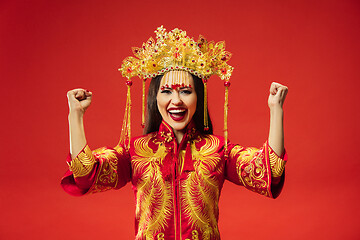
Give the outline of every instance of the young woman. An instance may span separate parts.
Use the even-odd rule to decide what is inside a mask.
[[[185,70],[174,69],[153,77],[149,87],[148,102],[148,116],[144,136],[132,138],[128,144],[124,142],[113,148],[102,148],[91,151],[87,144],[83,124],[83,116],[91,101],[92,93],[83,89],[75,89],[68,92],[71,153],[68,159],[69,169],[62,181],[62,186],[66,192],[76,196],[113,189],[119,189],[131,181],[136,197],[136,211],[135,216],[136,230],[135,239],[220,239],[218,227],[218,203],[222,187],[225,179],[268,197],[278,197],[283,185],[286,156],[284,149],[283,122],[283,105],[287,92],[287,87],[277,83],[271,83],[268,104],[271,112],[269,137],[261,149],[245,148],[228,142],[222,137],[212,135],[211,120],[204,116],[207,112],[204,102],[204,85],[203,80]]]

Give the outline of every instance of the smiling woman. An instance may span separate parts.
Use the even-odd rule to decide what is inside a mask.
[[[287,93],[287,87],[277,83],[271,85],[268,103],[271,113],[269,138],[260,149],[243,147],[235,144],[228,143],[226,120],[224,126],[225,137],[212,135],[212,125],[208,114],[206,84],[209,77],[215,74],[224,80],[225,92],[225,117],[227,113],[227,90],[230,85],[229,81],[233,68],[225,63],[230,59],[231,53],[225,51],[223,42],[218,43],[208,42],[202,37],[196,42],[183,31],[178,29],[166,33],[163,27],[157,29],[157,43],[151,38],[140,48],[134,48],[134,53],[137,58],[126,58],[120,70],[127,77],[128,99],[120,143],[113,148],[102,148],[91,151],[86,141],[82,117],[92,101],[92,93],[83,89],[75,89],[68,92],[71,153],[68,158],[69,169],[61,183],[65,191],[76,196],[120,188],[130,182],[135,193],[136,205],[135,222],[136,228],[135,239],[216,240],[220,239],[218,224],[219,211],[218,204],[221,191],[225,179],[265,196],[275,198],[280,194],[284,181],[284,170],[286,159],[283,143],[282,106]],[[130,138],[129,116],[131,76],[151,79],[148,97],[148,115],[144,136]]]
[[[196,110],[197,98],[196,92],[193,87],[194,83],[192,76],[188,72],[180,71],[172,71],[165,74],[161,81],[161,86],[160,90],[157,95],[157,106],[161,115],[163,120],[168,123],[173,130],[178,143],[180,142],[184,134],[186,127],[191,120]]]
[[[157,99],[158,93],[161,87],[166,87],[161,84],[164,75],[160,75],[152,78],[148,91],[147,106],[147,115],[146,122],[144,130],[144,134],[149,134],[149,133],[158,131],[160,125],[162,121],[162,116],[159,111]],[[213,127],[211,119],[208,113],[208,125],[206,130],[204,124],[204,85],[202,79],[192,74],[185,76],[189,79],[191,75],[193,82],[193,84],[189,83],[195,92],[197,97],[196,106],[196,110],[194,114],[192,119],[195,125],[197,130],[204,134],[213,134]],[[179,76],[177,79],[181,82],[181,86],[183,81],[185,86],[185,80]],[[183,75],[188,74],[187,72],[182,71],[178,74]],[[171,86],[172,82],[166,84]],[[208,112],[207,108],[205,112]]]

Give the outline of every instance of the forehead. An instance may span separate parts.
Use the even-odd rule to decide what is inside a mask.
[[[191,74],[185,71],[169,71],[171,72],[167,72],[162,79],[160,85],[162,86],[169,85],[167,86],[177,85],[181,85],[183,84],[187,86],[194,86],[194,84],[193,79]]]

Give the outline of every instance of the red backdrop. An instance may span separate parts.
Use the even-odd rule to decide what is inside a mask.
[[[230,92],[230,140],[245,146],[261,146],[268,136],[269,114],[267,103],[268,89],[272,81],[278,81],[290,87],[285,106],[285,124],[286,144],[289,160],[286,170],[286,182],[281,196],[275,200],[271,200],[229,183],[225,184],[220,201],[220,229],[223,239],[359,239],[359,159],[357,152],[360,113],[359,109],[360,3],[352,0],[326,1],[242,1],[238,0],[162,1],[9,1],[0,2],[1,142],[0,195],[0,239],[132,239],[134,234],[134,199],[130,184],[120,190],[78,198],[67,195],[59,186],[59,182],[67,167],[65,160],[69,148],[68,137],[66,91],[73,88],[84,87],[94,92],[93,104],[86,114],[86,132],[90,147],[114,146],[118,141],[125,102],[125,83],[117,69],[125,57],[131,55],[131,46],[140,46],[162,24],[169,30],[179,27],[195,38],[200,34],[215,41],[226,40],[227,50],[234,54],[229,63],[235,67]],[[213,76],[209,83],[210,110],[217,134],[222,134],[222,120],[223,88],[219,79]],[[140,135],[140,90],[140,82],[135,80],[133,91],[133,135]]]

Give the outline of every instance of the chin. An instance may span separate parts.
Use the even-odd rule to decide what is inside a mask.
[[[187,125],[188,124],[170,124],[170,126],[174,129],[172,130],[179,131],[185,130],[185,129]]]
[[[181,131],[185,130],[185,129],[189,123],[190,121],[183,122],[181,123],[176,123],[175,121],[175,123],[172,121],[168,122],[168,123],[173,130],[176,131]]]

